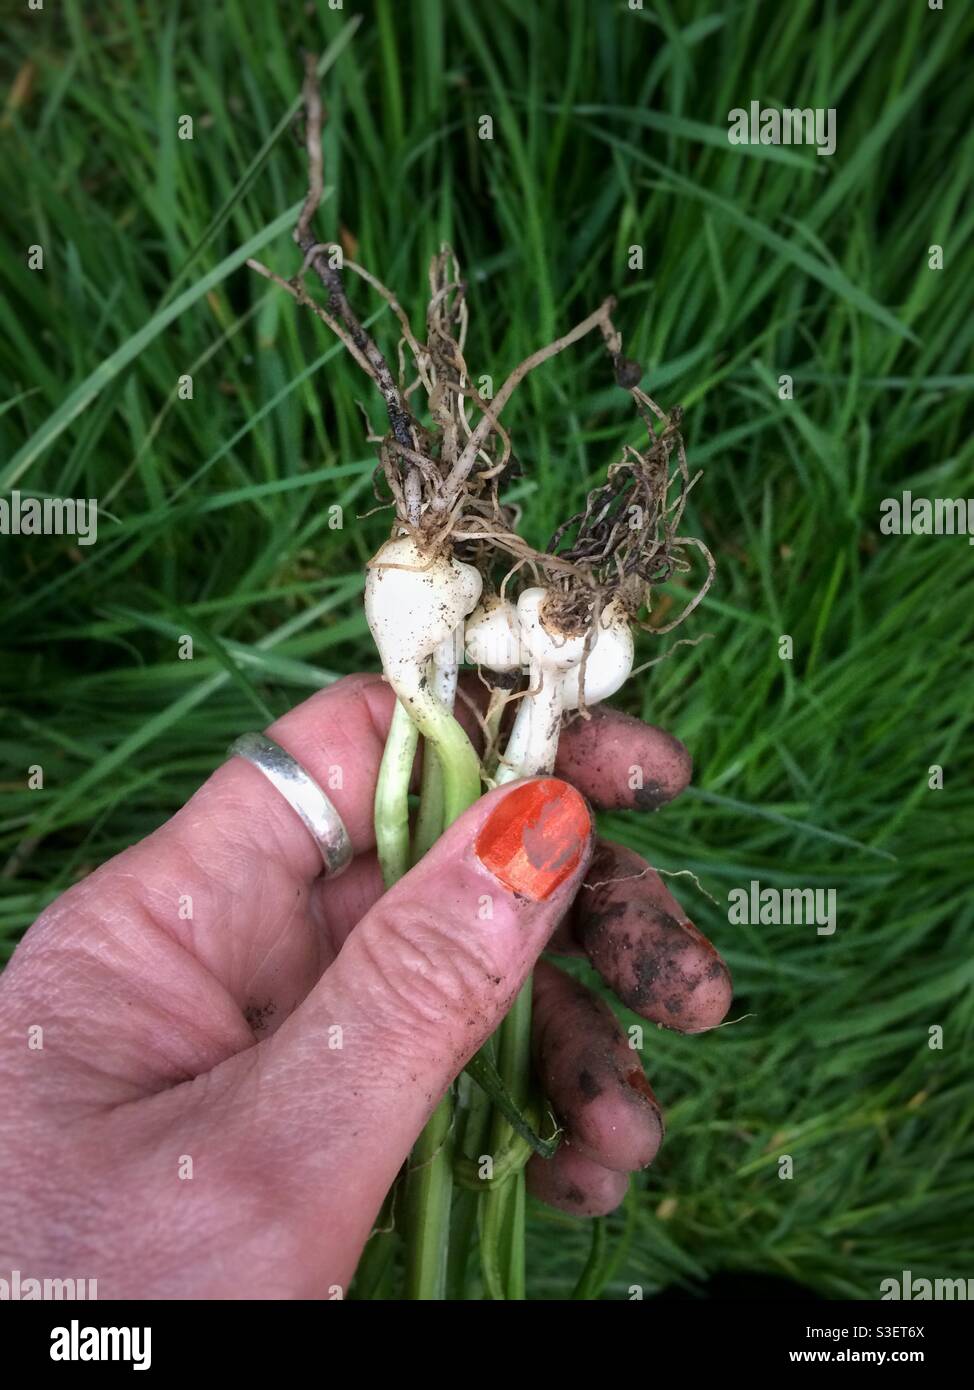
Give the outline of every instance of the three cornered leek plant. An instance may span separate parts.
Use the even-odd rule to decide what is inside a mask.
[[[310,188],[293,236],[305,257],[297,275],[286,281],[256,261],[248,263],[317,315],[340,338],[383,396],[390,428],[377,440],[376,493],[394,514],[389,536],[366,567],[365,613],[386,677],[397,697],[374,798],[378,858],[386,886],[395,883],[486,788],[553,769],[564,719],[588,717],[590,707],[618,692],[633,670],[635,629],[647,628],[653,588],[691,565],[685,551],[696,547],[708,562],[704,583],[678,619],[651,631],[668,632],[701,600],[713,577],[713,560],[701,542],[678,533],[691,480],[675,410],[666,415],[639,386],[640,368],[622,355],[610,297],[572,329],[519,363],[491,400],[478,393],[464,355],[468,324],[465,287],[454,252],[446,246],[431,260],[425,330],[417,335],[394,294],[375,276],[314,236],[312,222],[322,195],[321,116],[313,58],[308,58],[304,95]],[[530,1060],[531,982],[527,982],[500,1027],[437,1106],[388,1200],[357,1271],[355,1293],[366,1297],[383,1285],[401,1248],[402,1295],[412,1300],[465,1296],[471,1285],[475,1237],[483,1291],[489,1299],[523,1299],[525,1288],[525,1165],[533,1152],[550,1159],[560,1141],[557,1123],[534,1086]],[[510,436],[499,417],[525,375],[598,328],[620,388],[629,391],[649,438],[641,449],[629,444],[580,511],[559,527],[543,552],[518,535],[519,512],[500,498],[514,461]],[[353,311],[343,282],[347,272],[357,276],[383,299],[399,324],[397,374]],[[459,669],[466,658],[486,690],[481,757],[454,715]],[[410,821],[409,786],[421,744],[422,770],[416,823]],[[305,289],[304,278],[313,269],[328,292],[324,305]]]

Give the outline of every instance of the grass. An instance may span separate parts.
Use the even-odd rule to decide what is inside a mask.
[[[971,934],[974,916],[963,830],[971,824],[972,551],[964,537],[881,536],[878,504],[887,496],[965,497],[974,491],[965,397],[973,385],[972,125],[961,51],[973,28],[963,6],[677,2],[477,6],[446,0],[342,10],[225,1],[219,8],[117,4],[64,4],[11,22],[3,80],[0,289],[0,484],[39,494],[100,499],[98,544],[6,538],[0,542],[0,959],[53,895],[169,815],[219,761],[227,744],[345,671],[376,665],[359,605],[363,563],[385,534],[385,516],[369,517],[371,460],[357,398],[379,425],[382,407],[317,323],[239,265],[247,243],[284,275],[296,268],[285,216],[305,190],[301,149],[284,117],[299,90],[301,45],[327,55],[324,234],[341,234],[416,314],[425,302],[425,263],[444,237],[455,245],[471,280],[470,362],[494,379],[615,290],[618,322],[657,399],[684,405],[691,463],[704,468],[688,517],[719,559],[718,584],[680,636],[694,638],[627,691],[627,706],[676,731],[696,755],[696,788],[658,818],[607,817],[605,829],[674,874],[678,893],[733,966],[737,991],[732,1024],[698,1039],[647,1029],[643,1055],[668,1116],[669,1141],[623,1211],[600,1228],[581,1292],[619,1298],[737,1268],[783,1274],[834,1297],[876,1298],[882,1277],[969,1274],[962,1221],[974,1193]],[[595,345],[580,346],[528,380],[505,413],[528,477],[521,489],[532,540],[541,541],[637,428]],[[837,108],[837,152],[727,145],[727,112],[750,102]],[[836,889],[839,927],[730,925],[726,894],[749,883]],[[569,1295],[589,1255],[590,1227],[532,1207],[529,1286],[539,1298]],[[396,339],[374,301],[375,330],[390,351]],[[24,789],[30,764],[44,767],[43,791]],[[32,244],[44,246],[44,271],[25,268]],[[645,642],[643,660],[674,646],[669,638]],[[944,246],[944,270],[928,269],[930,245]],[[176,136],[182,114],[194,116],[193,141]],[[931,765],[944,767],[943,790],[928,788]],[[793,377],[793,400],[778,398],[781,374]],[[493,140],[477,138],[482,115],[493,117]]]

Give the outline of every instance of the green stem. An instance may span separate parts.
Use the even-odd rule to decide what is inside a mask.
[[[413,862],[417,862],[431,848],[445,828],[444,811],[444,777],[443,766],[435,744],[427,743],[424,752],[420,806],[414,835]],[[427,667],[427,678],[435,696],[449,713],[453,713],[455,703],[458,677],[458,642],[460,653],[463,647],[463,623],[456,630],[447,651],[439,647]]]
[[[522,1301],[526,1295],[524,1215],[525,1209],[525,1176],[523,1167],[504,1183],[491,1187],[484,1198],[481,1249],[484,1277],[491,1297]],[[530,1080],[530,1044],[532,988],[530,978],[522,988],[495,1036],[496,1040],[499,1074],[518,1105],[522,1110],[527,1102]],[[496,1115],[491,1137],[493,1154],[499,1155],[509,1147],[513,1130],[502,1116]]]
[[[427,742],[424,747],[420,803],[413,840],[412,862],[418,862],[437,840],[444,829],[444,785],[443,770],[435,746]]]
[[[363,1252],[355,1273],[355,1278],[352,1288],[352,1297],[358,1301],[369,1301],[377,1298],[391,1264],[394,1253],[394,1236],[390,1233],[372,1234]]]
[[[470,1190],[484,1192],[504,1184],[522,1169],[533,1152],[530,1145],[518,1135],[512,1134],[505,1148],[492,1153],[492,1172],[490,1178],[481,1178],[479,1158],[463,1155],[454,1158],[454,1179],[456,1184]]]
[[[375,831],[378,857],[385,885],[388,889],[409,870],[410,862],[408,792],[419,732],[408,711],[401,701],[397,700],[381,763],[374,804]]]
[[[510,1179],[492,1187],[484,1199],[481,1247],[482,1267],[490,1298],[522,1299],[526,1297],[525,1246],[525,1174],[522,1166]],[[505,754],[495,773],[496,784],[553,770],[557,749],[562,701],[560,685],[551,673],[532,663],[530,686],[536,693],[522,697]],[[531,1073],[531,1006],[532,984],[530,976],[497,1032],[498,1070],[506,1087],[522,1111],[527,1100]],[[498,1114],[492,1135],[494,1155],[509,1151],[511,1128]]]
[[[525,1174],[523,1168],[500,1188],[490,1190],[482,1200],[481,1223],[481,1261],[485,1287],[489,1298],[493,1300],[520,1301],[526,1298],[524,1266]]]
[[[596,1218],[592,1223],[590,1252],[584,1268],[571,1295],[572,1300],[580,1300],[585,1301],[598,1299],[604,1284],[604,1268],[607,1256],[607,1240],[606,1223],[604,1218]]]
[[[443,776],[444,828],[450,825],[480,797],[481,773],[479,759],[465,732],[450,712],[430,689],[426,675],[418,666],[408,666],[397,672],[393,682],[400,700],[405,704],[412,719],[429,744],[433,746],[438,754]]]
[[[535,1119],[535,1114],[539,1107],[529,1107],[521,1109],[504,1082],[493,1061],[493,1038],[468,1061],[464,1073],[477,1083],[519,1137],[535,1152],[546,1159],[552,1157],[557,1150],[561,1131],[557,1129],[548,1139],[543,1138],[539,1131],[540,1112]]]
[[[441,1300],[445,1298],[452,1190],[452,1130],[453,1114],[452,1095],[448,1092],[425,1127],[410,1156],[404,1199],[404,1231],[406,1239],[405,1275],[405,1294],[407,1299],[418,1301]]]
[[[406,1298],[412,1300],[436,1300],[445,1298],[452,1194],[452,1094],[448,1092],[427,1124],[411,1156],[404,1206],[404,1231],[406,1242]],[[448,826],[480,797],[480,761],[462,728],[430,688],[426,674],[419,666],[400,670],[394,683],[397,694],[426,740],[426,752],[435,752],[442,774],[444,827]]]
[[[447,1282],[448,1298],[462,1302],[466,1298],[470,1263],[470,1250],[476,1228],[481,1191],[461,1190],[455,1196],[450,1242]],[[460,1078],[458,1085],[466,1088],[467,1103],[463,1131],[455,1146],[454,1169],[463,1159],[474,1164],[484,1151],[488,1138],[490,1124],[491,1106],[486,1093],[466,1075]]]

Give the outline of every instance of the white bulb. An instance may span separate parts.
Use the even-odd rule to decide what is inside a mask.
[[[586,661],[584,688],[586,705],[594,705],[616,693],[630,676],[634,658],[634,643],[626,613],[614,602],[610,602],[600,615],[599,632]],[[564,710],[579,708],[580,664],[567,671],[562,679],[562,701]]]
[[[426,553],[410,537],[388,540],[378,551],[366,573],[365,606],[367,621],[388,675],[406,665],[422,664],[453,632],[478,602],[483,584],[478,570],[451,557]]]
[[[476,607],[468,619],[465,628],[466,659],[471,663],[497,672],[512,672],[527,663],[527,654],[522,652],[517,612],[512,602],[491,594]]]
[[[549,591],[540,587],[533,587],[523,591],[518,600],[517,611],[523,645],[527,650],[531,660],[546,671],[561,674],[578,664],[584,652],[585,634],[569,638],[549,630],[543,621],[543,609]]]

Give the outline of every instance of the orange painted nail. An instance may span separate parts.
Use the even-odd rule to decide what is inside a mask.
[[[475,843],[476,854],[487,869],[508,889],[536,901],[545,900],[578,866],[592,830],[591,818],[585,801],[573,787],[558,779],[546,779],[528,783],[513,790],[500,801],[480,830]]]

